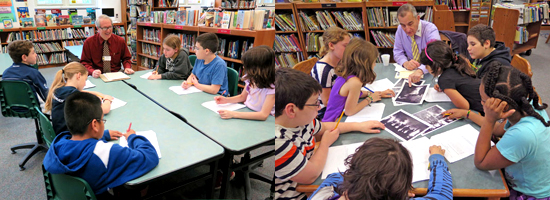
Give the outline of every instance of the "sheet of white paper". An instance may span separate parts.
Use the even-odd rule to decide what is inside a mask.
[[[356,149],[360,147],[363,143],[362,142],[360,143],[356,143],[331,147],[330,146],[326,161],[324,169],[323,168],[322,178],[325,179],[328,175],[329,174],[337,172],[344,172],[347,168],[345,165],[345,159],[350,155],[355,153]]]
[[[401,78],[408,79],[409,75],[413,73],[415,71],[410,71],[404,70],[406,71],[400,71],[396,72],[395,78],[397,79]]]
[[[104,75],[109,81],[112,80],[127,78],[131,78],[130,77],[122,72],[113,72],[111,73],[104,73]]]
[[[97,86],[90,81],[91,80],[86,80],[86,84],[84,88],[82,89],[87,89],[92,88]]]
[[[197,88],[193,86],[189,87],[188,89],[184,89],[180,86],[172,86],[168,88],[174,92],[179,95],[186,94],[194,93],[199,92],[203,92]]]
[[[406,69],[402,66],[396,63],[392,64],[395,66],[395,71],[405,71],[408,69]]]
[[[123,106],[127,104],[127,102],[121,100],[116,98],[113,98],[113,101],[111,102],[111,106],[110,110],[113,110]]]
[[[412,158],[413,164],[413,183],[418,181],[429,180],[430,171],[428,170],[429,164],[429,154],[430,140],[425,137],[420,137],[420,138],[401,143],[404,147],[408,149]]]
[[[152,71],[147,73],[146,73],[140,76],[140,78],[146,79],[150,76],[152,75]]]
[[[215,112],[216,113],[218,113],[219,110],[228,110],[233,111],[246,107],[244,104],[231,103],[223,104],[217,104],[214,99],[213,101],[208,101],[201,104],[203,106]]]
[[[451,99],[443,92],[439,92],[433,88],[428,88],[428,92],[427,90],[425,101],[430,102],[451,102]]]
[[[474,154],[476,142],[479,134],[479,131],[472,127],[472,126],[468,124],[431,137],[430,140],[432,145],[440,145],[445,151],[445,156],[450,163],[452,163],[467,157]]]
[[[364,107],[362,110],[355,114],[346,118],[346,122],[362,122],[370,120],[381,120],[384,111],[385,105],[384,103],[373,103],[368,106]]]
[[[384,79],[374,81],[372,84],[366,84],[365,87],[366,87],[373,91],[383,91],[392,88],[394,83],[389,80],[388,78],[384,78]],[[367,89],[363,88],[360,90],[367,91]]]
[[[161,153],[157,137],[155,132],[151,130],[147,130],[149,131],[142,131],[136,132],[136,135],[140,135],[145,137],[152,144],[155,149],[157,153],[159,158],[161,158]],[[128,147],[128,142],[125,137],[120,137],[119,140],[119,145],[123,147]]]

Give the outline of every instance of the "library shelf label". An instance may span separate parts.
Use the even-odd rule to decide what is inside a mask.
[[[83,26],[81,25],[74,25],[74,28],[81,28]]]
[[[231,34],[231,30],[227,29],[218,29],[218,33],[227,34]]]
[[[45,30],[47,28],[45,27],[37,27],[37,30]]]
[[[3,32],[3,29],[0,29],[0,32]]]
[[[400,2],[392,2],[392,5],[395,6],[401,6],[405,4],[407,4],[407,2],[406,1],[402,1]]]
[[[147,23],[144,25],[148,26],[151,26],[151,23]]]
[[[335,8],[336,6],[336,4],[334,3],[330,3],[332,4],[322,4],[322,8]]]
[[[175,29],[183,29],[183,26],[177,25],[176,24]]]

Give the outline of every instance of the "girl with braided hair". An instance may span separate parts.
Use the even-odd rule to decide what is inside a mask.
[[[548,105],[539,101],[539,97],[533,89],[532,83],[530,78],[516,69],[501,64],[493,61],[488,67],[479,88],[485,113],[479,136],[476,145],[474,157],[474,163],[477,168],[483,170],[492,170],[505,168],[506,179],[510,188],[510,199],[550,199],[550,171],[548,167],[550,163],[550,124],[548,115],[544,110]],[[491,139],[493,135],[502,138],[495,146],[491,147]],[[496,124],[499,119],[507,119],[507,123]]]
[[[479,92],[477,89],[471,89],[479,87],[481,80],[477,79],[474,71],[471,67],[468,61],[464,57],[456,55],[452,50],[449,45],[442,41],[435,41],[428,44],[426,48],[421,52],[420,63],[426,66],[426,68],[434,77],[438,77],[437,82],[434,87],[437,91],[445,93],[457,108],[467,110],[471,109],[482,113],[483,109]]]

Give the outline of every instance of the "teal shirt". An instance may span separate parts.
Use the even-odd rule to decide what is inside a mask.
[[[497,143],[496,147],[505,158],[515,163],[505,168],[506,174],[506,178],[510,183],[511,187],[515,190],[537,198],[541,198],[550,197],[550,129],[543,124],[540,120],[531,116],[527,116],[520,119],[520,121],[513,126],[508,122],[505,126],[506,131],[501,140]],[[543,117],[546,122],[550,119],[544,110],[538,110],[534,110]]]

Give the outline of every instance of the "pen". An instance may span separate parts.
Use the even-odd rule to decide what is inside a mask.
[[[223,96],[225,94],[226,90],[224,90],[221,95]]]
[[[373,93],[375,92],[365,86],[362,88],[364,88],[371,92],[372,93]]]
[[[345,109],[344,109],[341,114],[335,127],[333,130],[336,130],[338,126],[340,121],[341,121],[341,117],[342,118],[345,111]]]
[[[127,131],[128,133],[130,131],[132,124],[133,123],[130,123],[128,128]]]

